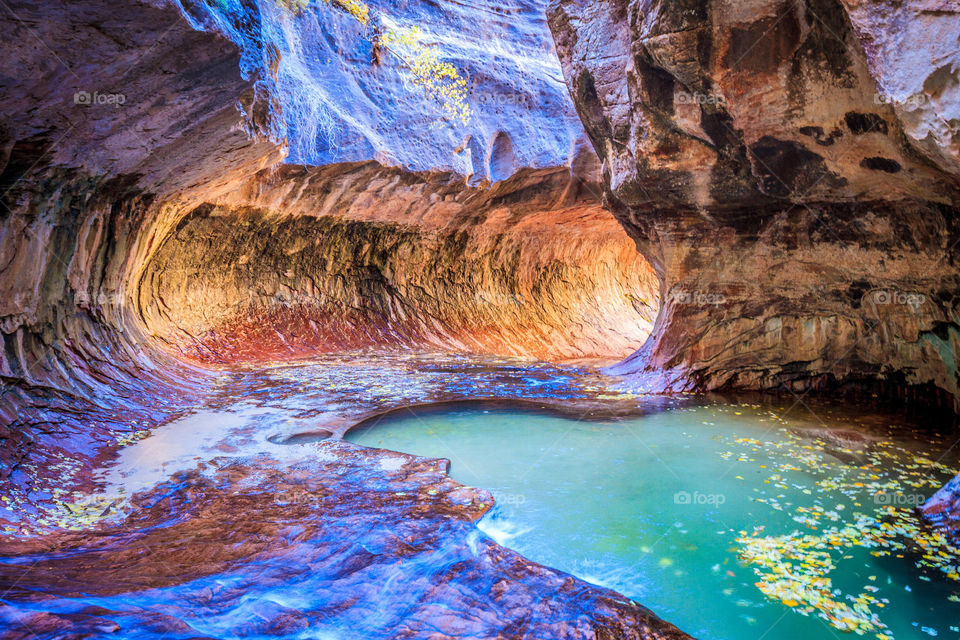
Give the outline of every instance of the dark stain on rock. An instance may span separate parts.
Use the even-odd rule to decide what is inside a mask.
[[[821,146],[832,146],[838,138],[842,137],[842,133],[839,129],[835,129],[828,134],[826,134],[823,128],[819,126],[804,126],[799,129],[800,134],[813,138],[816,143]]]
[[[854,88],[857,82],[855,74],[851,70],[853,64],[850,54],[850,47],[858,47],[859,43],[852,35],[845,10],[836,0],[808,0],[804,13],[807,30],[803,42],[794,53],[790,62],[790,70],[786,83],[789,103],[795,111],[801,111],[809,96],[808,78],[822,76],[827,72],[843,87]]]
[[[870,282],[862,280],[857,280],[850,283],[847,292],[847,298],[853,308],[858,309],[861,307],[862,298],[867,291],[871,289],[873,285]]]
[[[867,157],[860,162],[860,166],[867,169],[889,173],[899,173],[902,169],[901,165],[896,160],[880,157]]]
[[[629,2],[623,1],[621,2],[614,2],[610,3],[611,13],[611,20],[616,23],[622,23],[628,21]]]
[[[951,333],[955,333],[960,332],[960,326],[952,322],[946,321],[936,321],[927,333],[936,337],[941,341],[948,342],[951,337]]]
[[[771,136],[764,136],[749,148],[756,160],[755,169],[761,181],[761,189],[764,193],[777,197],[785,197],[798,190],[803,190],[819,182],[828,171],[821,157],[796,142],[780,140]]]
[[[871,113],[848,112],[844,118],[847,126],[852,133],[859,135],[875,132],[886,135],[888,132],[888,122],[877,114]]]
[[[806,20],[810,30],[799,53],[808,59],[820,62],[835,78],[844,80],[852,86],[854,80],[851,73],[853,63],[850,57],[851,46],[859,46],[859,42],[852,38],[852,31],[845,9],[838,0],[807,0]]]
[[[574,82],[575,102],[578,112],[583,120],[585,129],[601,159],[604,159],[604,153],[605,147],[604,140],[612,135],[611,125],[604,112],[602,103],[596,90],[594,77],[584,68]]]
[[[722,110],[710,111],[705,109],[702,115],[701,125],[715,146],[718,158],[711,172],[711,195],[716,202],[728,201],[733,197],[737,199],[756,197],[755,183],[747,148],[740,133],[734,129],[734,123],[729,114]]]
[[[0,155],[9,148],[9,153],[0,156],[0,199],[5,204],[7,193],[29,172],[36,173],[43,169],[44,164],[51,141],[46,133],[40,133],[27,138],[15,141],[11,148],[0,144]]]
[[[731,31],[728,49],[724,58],[724,65],[735,71],[758,72],[773,72],[795,52],[800,43],[801,29],[791,4],[785,4],[779,15],[763,18],[743,27],[734,27]]]
[[[673,105],[674,91],[676,83],[674,77],[664,70],[652,64],[646,55],[636,55],[634,61],[635,68],[642,81],[641,88],[644,94],[640,99],[653,107],[664,111],[670,116],[673,112]]]

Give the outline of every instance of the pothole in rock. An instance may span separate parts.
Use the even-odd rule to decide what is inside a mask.
[[[319,430],[303,432],[287,436],[280,434],[273,435],[266,439],[273,444],[286,445],[293,445],[313,443],[325,440],[330,438],[334,435],[330,430]]]

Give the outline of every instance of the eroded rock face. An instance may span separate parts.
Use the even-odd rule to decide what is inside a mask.
[[[821,0],[800,2],[649,1],[559,2],[551,6],[550,19],[573,98],[602,160],[609,202],[661,277],[663,306],[650,343],[616,370],[636,374],[637,385],[652,388],[807,388],[865,380],[886,380],[905,385],[927,385],[956,398],[956,306],[957,184],[949,168],[932,156],[950,154],[946,137],[920,139],[919,128],[887,94],[907,67],[889,62],[891,42],[868,34],[881,31],[881,9]],[[889,17],[917,28],[952,34],[960,18],[954,11],[914,8]],[[914,114],[948,128],[949,109]],[[915,43],[916,54],[936,59],[936,38]],[[928,83],[929,94],[917,91],[932,106],[948,94]],[[891,78],[879,91],[874,80],[880,75]]]
[[[960,8],[953,1],[937,0],[903,3],[892,1],[869,2],[862,0],[842,0],[852,25],[865,50],[869,67],[878,88],[878,101],[891,104],[911,145],[948,173],[960,177],[960,53]]]
[[[18,3],[0,19],[7,53],[0,62],[0,83],[6,98],[0,106],[0,211],[0,315],[2,319],[0,430],[3,480],[15,480],[20,464],[29,458],[36,464],[54,464],[60,456],[89,460],[119,433],[156,424],[184,407],[199,391],[205,373],[169,357],[146,341],[126,301],[129,271],[150,249],[149,236],[169,222],[157,206],[170,193],[184,193],[200,185],[214,193],[223,189],[240,166],[259,168],[280,158],[277,145],[247,136],[258,124],[240,117],[235,104],[254,104],[254,88],[240,73],[236,48],[218,37],[196,31],[173,11],[145,3],[66,3]],[[157,402],[148,407],[141,399],[153,396]]]
[[[205,5],[99,1],[14,4],[0,16],[6,55],[0,60],[0,487],[15,487],[28,505],[91,492],[94,467],[171,416],[214,394],[216,379],[203,364],[256,360],[380,343],[377,332],[408,345],[425,343],[495,353],[542,353],[556,356],[610,355],[642,339],[657,292],[651,290],[652,273],[611,218],[605,216],[588,180],[570,170],[590,165],[577,122],[569,116],[540,149],[529,137],[549,132],[542,124],[483,117],[473,138],[456,138],[483,159],[468,166],[414,175],[382,164],[341,164],[317,169],[281,163],[292,137],[273,89],[284,83],[201,18]],[[429,594],[415,616],[402,596],[391,621],[379,621],[383,637],[429,637],[440,629],[447,635],[681,638],[683,635],[642,608],[616,595],[523,560],[488,541],[472,549],[466,538],[488,504],[467,506],[479,493],[456,486],[443,474],[443,462],[420,461],[382,469],[382,455],[345,449],[318,466],[314,457],[297,470],[261,459],[214,476],[183,478],[143,497],[132,517],[121,525],[132,544],[119,548],[110,542],[58,569],[57,549],[77,551],[91,541],[91,534],[62,532],[36,538],[4,526],[4,554],[51,551],[50,561],[30,577],[57,590],[63,609],[48,600],[42,614],[27,606],[3,607],[0,618],[9,638],[26,628],[57,636],[68,632],[197,637],[193,614],[210,604],[202,582],[243,558],[256,568],[269,547],[277,570],[267,580],[253,569],[246,584],[216,600],[227,636],[243,592],[258,585],[325,575],[318,590],[339,581],[344,598],[319,603],[313,613],[280,606],[254,611],[260,621],[239,632],[289,634],[304,628],[304,622],[343,615],[348,625],[381,610],[377,591],[403,559],[413,585],[404,593]],[[100,596],[182,586],[187,563],[198,580],[186,600],[168,591],[172,608],[160,615],[147,604],[136,611],[80,608],[70,601],[97,568]],[[382,150],[428,150],[409,136],[425,119],[412,113],[406,130],[387,122],[388,146],[376,148],[373,160],[401,162]],[[533,82],[517,76],[505,85],[528,96],[563,97],[561,85],[540,73]],[[276,501],[284,486],[308,478],[309,485],[292,491],[332,500],[324,504]],[[502,80],[521,62],[474,62]],[[269,27],[251,2],[241,12],[251,29]],[[287,543],[303,533],[315,555],[309,562]],[[356,85],[333,106],[347,116]],[[526,26],[535,24],[531,4],[518,3]],[[421,169],[451,168],[427,153]],[[264,338],[247,352],[231,338]],[[462,345],[448,342],[468,324],[471,332]],[[4,516],[7,523],[22,524],[33,512]],[[377,554],[355,544],[358,529]],[[533,309],[542,331],[522,316]],[[399,500],[397,489],[411,488],[410,500]],[[357,344],[348,330],[369,331]],[[477,275],[465,265],[482,257]],[[596,319],[610,313],[610,330]],[[359,586],[367,594],[366,605],[357,600]],[[34,594],[18,591],[21,604]]]
[[[265,179],[251,199],[241,193],[218,206],[205,205],[192,210],[154,253],[138,279],[137,308],[151,335],[195,360],[223,363],[263,360],[375,346],[433,347],[447,351],[535,356],[543,359],[626,356],[646,339],[655,314],[657,285],[654,274],[614,219],[578,194],[566,171],[524,174],[491,190],[465,188],[462,179],[451,175],[416,176],[370,164],[316,169],[285,168]]]
[[[311,165],[371,161],[415,171],[451,170],[476,183],[502,181],[523,168],[546,168],[596,162],[565,87],[545,17],[546,0],[508,0],[496,3],[400,3],[383,0],[367,1],[368,21],[365,25],[335,2],[300,3],[271,0],[208,3],[189,0],[176,3],[197,27],[223,33],[240,47],[243,68],[257,77],[260,88],[275,101],[272,134],[289,146],[289,162]],[[442,105],[409,68],[426,60],[422,53],[453,70],[463,82],[463,106],[471,111],[470,118],[448,117]],[[422,32],[415,47],[377,45],[383,34],[408,35],[413,28]]]

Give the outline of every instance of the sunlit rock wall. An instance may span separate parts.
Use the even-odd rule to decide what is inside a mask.
[[[244,71],[257,76],[262,90],[273,98],[278,117],[272,134],[287,141],[290,162],[312,165],[372,160],[414,171],[435,170],[454,171],[476,182],[504,180],[520,169],[592,164],[594,157],[568,94],[546,22],[544,0],[512,0],[498,3],[369,2],[370,18],[365,25],[335,4],[316,1],[301,11],[290,11],[289,4],[267,0],[224,0],[218,3],[184,2],[179,5],[197,27],[223,32],[241,47]],[[471,113],[469,119],[447,117],[441,103],[417,83],[408,63],[415,59],[398,48],[377,49],[377,37],[388,32],[404,33],[412,27],[422,30],[421,44],[437,54],[438,62],[451,65],[465,82],[465,103]]]
[[[623,357],[643,343],[657,311],[657,278],[615,220],[597,207],[589,192],[577,195],[577,184],[564,169],[520,174],[490,190],[464,188],[461,178],[453,175],[412,175],[370,163],[314,169],[287,167],[258,179],[255,186],[189,212],[151,257],[137,283],[136,306],[152,336],[191,358],[205,362],[253,361],[372,346],[430,347],[461,352],[519,355],[550,359]]]
[[[571,93],[602,161],[608,202],[660,275],[664,303],[650,342],[616,371],[632,374],[637,386],[656,389],[789,388],[800,394],[814,388],[879,381],[951,407],[957,398],[958,294],[958,190],[951,130],[956,130],[955,65],[960,19],[956,6],[938,2],[885,4],[812,0],[782,2],[773,0],[598,1],[554,0],[550,20]]]

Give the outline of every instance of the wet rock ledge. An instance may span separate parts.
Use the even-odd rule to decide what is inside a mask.
[[[190,472],[135,498],[136,514],[117,531],[103,530],[94,540],[85,534],[58,534],[27,542],[4,544],[4,555],[32,556],[36,561],[26,574],[20,564],[0,563],[0,579],[8,604],[0,607],[0,639],[108,634],[115,639],[161,635],[166,638],[276,636],[347,629],[358,638],[617,638],[644,640],[680,640],[690,637],[619,594],[533,563],[479,535],[474,523],[494,504],[489,492],[461,486],[446,475],[447,460],[427,459],[330,440],[301,460],[221,460],[203,473]],[[92,599],[115,603],[123,593],[122,607],[77,606]],[[291,584],[298,585],[295,599],[288,592]]]

